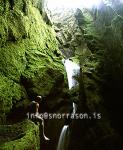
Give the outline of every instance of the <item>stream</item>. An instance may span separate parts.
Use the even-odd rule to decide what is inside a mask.
[[[67,74],[68,82],[69,90],[76,86],[77,84],[78,86],[78,83],[74,76],[78,74],[79,74],[80,68],[78,65],[71,61],[72,60],[66,59],[68,60],[62,60],[62,61],[64,64]],[[69,136],[69,125],[64,125],[61,131],[61,132],[58,143],[57,148],[57,150],[68,150]],[[77,106],[73,101],[73,110],[72,114],[75,114],[77,110]]]

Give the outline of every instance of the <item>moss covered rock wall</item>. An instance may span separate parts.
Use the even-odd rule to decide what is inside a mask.
[[[57,43],[55,37],[54,31],[51,26],[47,24],[42,16],[43,12],[43,7],[42,1],[36,0],[11,0],[9,1],[5,0],[1,0],[0,3],[0,122],[5,122],[5,115],[10,112],[10,111],[14,105],[20,105],[24,106],[27,102],[28,96],[32,96],[41,94],[42,95],[48,95],[55,85],[57,81],[63,82],[63,67],[61,64],[61,55],[58,49]]]
[[[40,139],[39,134],[40,136],[39,127],[39,126],[32,122],[28,120],[27,120],[23,121],[23,122],[12,125],[0,125],[0,138],[1,136],[0,145],[0,149],[3,150],[14,150],[12,149],[19,150],[31,150],[31,149],[35,150],[39,150],[40,148]]]

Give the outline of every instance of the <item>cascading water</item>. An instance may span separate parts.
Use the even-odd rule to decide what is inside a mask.
[[[69,126],[68,125],[64,125],[62,129],[58,143],[58,145],[57,150],[67,150],[67,141],[69,134]]]
[[[79,73],[80,69],[79,65],[77,65],[77,64],[73,62],[68,59],[67,60],[63,60],[63,61],[67,74],[69,89],[71,89],[71,88],[76,86],[77,84],[77,82],[74,77],[76,75]]]
[[[77,106],[73,101],[73,110],[72,114],[75,114],[77,110]]]
[[[80,68],[79,66],[68,59],[67,60],[63,60],[64,65],[66,69],[68,81],[69,89],[73,88],[74,87],[78,84],[74,77],[76,75],[79,73]],[[66,150],[68,149],[67,145],[68,146],[69,130],[69,125],[64,125],[62,129],[58,143],[57,150]],[[73,102],[73,110],[72,114],[75,114],[77,109],[77,105]]]

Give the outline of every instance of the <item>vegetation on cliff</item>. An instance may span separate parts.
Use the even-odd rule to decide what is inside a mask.
[[[1,136],[0,147],[1,150],[11,150],[15,149],[16,150],[28,150],[32,149],[39,150],[40,148],[39,126],[34,124],[34,123],[28,120],[27,120],[23,121],[23,122],[12,125],[0,125],[0,132]]]
[[[73,120],[70,127],[70,134],[69,149],[81,149],[86,150],[90,149],[90,144],[92,150],[100,149],[111,149],[109,150],[117,149],[117,146],[122,147],[122,120],[121,116],[122,112],[122,101],[123,97],[122,93],[123,87],[123,31],[123,3],[110,0],[105,4],[102,2],[99,8],[95,7],[89,10],[77,8],[76,10],[68,9],[61,12],[54,12],[53,17],[54,24],[48,17],[48,15],[44,8],[44,0],[1,0],[0,3],[0,125],[0,136],[1,140],[0,145],[0,149],[7,150],[11,149],[19,150],[24,149],[28,150],[33,149],[37,150],[40,149],[39,126],[27,120],[25,121],[20,120],[18,113],[23,115],[24,111],[30,100],[34,99],[35,95],[42,95],[46,102],[46,107],[52,112],[61,112],[71,107],[73,101],[78,104],[78,114],[85,111],[89,113],[93,112],[101,114],[101,119],[79,120]],[[68,92],[66,76],[62,62],[62,57],[69,58],[73,61],[79,63],[80,67],[80,76],[75,76],[80,85]],[[58,135],[57,131],[62,127],[63,120],[59,122],[52,120],[48,125],[52,127],[52,133],[50,127],[47,130],[53,135],[54,141],[52,145],[55,149]],[[6,117],[13,119],[17,118],[17,121],[23,121],[12,125],[5,125],[7,123]],[[59,126],[58,130],[56,128],[58,122]],[[54,135],[54,130],[56,131]]]
[[[1,0],[0,13],[1,13],[0,20],[1,25],[0,28],[0,83],[1,81],[0,88],[0,101],[1,107],[0,105],[1,111],[0,120],[5,117],[2,117],[11,110],[16,104],[21,103],[21,105],[25,105],[25,99],[27,99],[31,96],[39,95],[44,95],[49,94],[51,89],[52,89],[59,78],[62,83],[64,70],[60,59],[61,55],[58,49],[57,42],[55,38],[55,33],[51,26],[45,22],[45,18],[42,17],[43,12],[44,8],[40,6],[42,6],[42,1],[21,0],[17,1],[7,1]],[[28,81],[28,87],[26,85]]]

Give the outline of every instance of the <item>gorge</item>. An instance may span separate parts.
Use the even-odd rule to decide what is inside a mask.
[[[67,0],[0,0],[0,150],[87,150],[123,150],[123,120],[122,115],[123,111],[122,107],[123,91],[123,0],[98,0],[91,1],[77,0],[75,1]],[[44,141],[42,134],[42,128],[39,124],[27,119],[27,108],[30,101],[34,100],[37,95],[41,95],[43,99],[40,105],[39,112],[45,114],[71,114],[77,103],[77,108],[73,113],[83,114],[87,113],[90,119],[73,119],[64,117],[60,119],[44,119],[45,125],[45,132],[51,141]],[[59,139],[62,133],[61,141],[64,143],[65,148],[58,147]],[[98,118],[99,113],[101,117]]]

